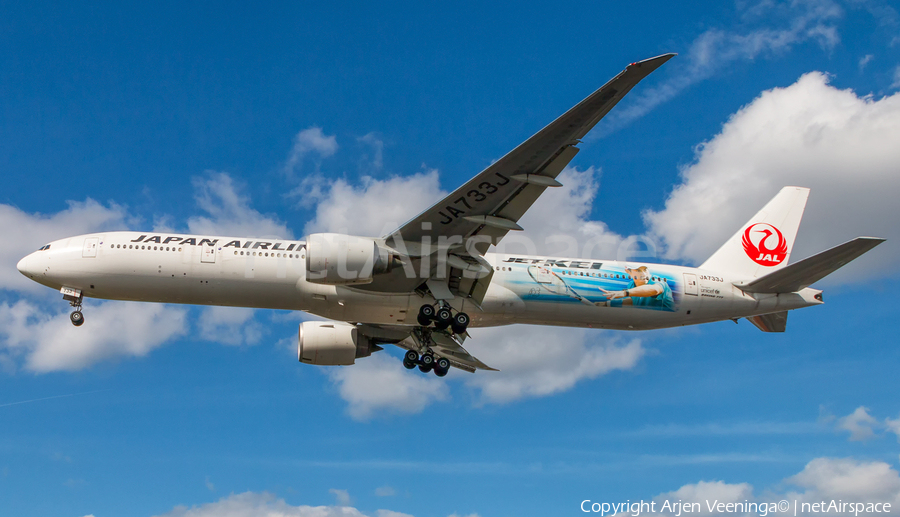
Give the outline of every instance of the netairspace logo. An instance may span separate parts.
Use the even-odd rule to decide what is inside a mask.
[[[686,514],[709,513],[755,514],[765,517],[771,514],[786,514],[795,516],[806,514],[851,514],[857,517],[861,514],[891,513],[891,503],[847,502],[836,500],[813,502],[802,502],[783,499],[777,502],[752,502],[726,503],[715,500],[706,500],[702,503],[665,500],[661,501],[629,501],[616,503],[596,502],[587,499],[581,502],[580,508],[583,513],[594,513],[607,517],[613,517],[620,514],[638,517],[643,514],[659,513],[679,517]]]

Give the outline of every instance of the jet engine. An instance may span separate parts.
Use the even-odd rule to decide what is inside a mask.
[[[340,322],[326,321],[310,321],[300,324],[298,334],[298,358],[300,362],[318,365],[353,365],[356,358],[367,357],[373,352],[382,349],[370,341],[368,337],[361,335],[355,325]]]
[[[389,272],[398,261],[389,250],[379,245],[375,239],[331,233],[310,234],[306,240],[306,258],[307,280],[313,283],[331,285],[371,284],[375,275]]]

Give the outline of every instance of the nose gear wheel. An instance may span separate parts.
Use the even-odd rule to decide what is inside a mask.
[[[77,309],[70,314],[70,319],[71,323],[75,326],[81,326],[84,322],[84,317],[81,311],[80,305]]]

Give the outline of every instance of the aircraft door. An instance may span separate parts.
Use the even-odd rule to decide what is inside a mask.
[[[216,247],[207,244],[203,244],[201,254],[201,263],[216,263]]]
[[[89,237],[85,239],[83,247],[83,258],[92,258],[97,256],[97,251],[98,247],[99,239],[98,237]]]
[[[685,286],[684,291],[686,295],[698,296],[698,284],[696,275],[691,273],[685,273],[684,278]]]

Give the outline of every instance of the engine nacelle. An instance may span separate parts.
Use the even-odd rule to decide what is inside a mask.
[[[330,233],[310,234],[306,240],[306,260],[307,280],[313,283],[331,285],[343,285],[372,283],[374,275],[390,272],[396,260],[390,251],[378,245],[375,239]]]
[[[374,351],[381,348],[373,344],[369,338],[360,334],[356,326],[345,323],[329,321],[310,321],[300,324],[298,334],[298,360],[303,363],[319,365],[353,365],[356,358],[367,357]]]

